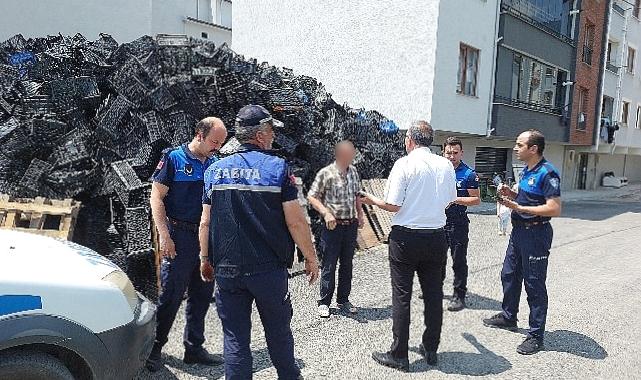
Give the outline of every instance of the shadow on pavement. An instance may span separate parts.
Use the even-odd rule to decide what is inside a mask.
[[[468,292],[466,298],[466,308],[474,310],[482,310],[501,311],[501,302],[499,301],[476,294]]]
[[[425,372],[431,370],[436,370],[448,374],[454,374],[468,376],[479,376],[496,375],[504,372],[512,368],[512,364],[504,357],[496,354],[488,349],[483,345],[472,335],[468,333],[461,334],[471,345],[475,347],[478,353],[460,352],[442,352],[438,354],[438,363],[437,367],[428,366],[424,359],[417,360],[410,365],[410,372]],[[412,351],[418,353],[418,348],[411,348]]]
[[[572,201],[563,204],[562,214],[561,217],[573,219],[595,221],[600,221],[608,219],[618,215],[630,212],[635,213],[641,213],[641,202],[616,199],[610,200],[606,199],[598,200]]]
[[[602,360],[608,357],[607,351],[597,342],[593,339],[583,334],[566,330],[558,330],[551,332],[546,332],[545,337],[545,350],[548,351],[564,352],[589,359],[598,360]]]
[[[135,380],[152,379],[165,379],[169,380],[178,379],[168,368],[175,368],[188,375],[200,378],[219,378],[224,376],[224,365],[215,366],[193,365],[188,365],[183,363],[182,359],[176,357],[171,355],[164,354],[165,367],[156,373],[151,373],[145,369],[140,372]],[[253,359],[253,367],[252,372],[255,373],[273,366],[267,348],[252,351]],[[305,367],[304,361],[300,359],[295,360],[301,370]]]
[[[358,314],[353,314],[333,308],[331,311],[332,314],[340,315],[356,321],[360,323],[367,323],[371,321],[378,321],[387,319],[391,318],[392,312],[391,304],[383,308],[369,307],[358,308]]]

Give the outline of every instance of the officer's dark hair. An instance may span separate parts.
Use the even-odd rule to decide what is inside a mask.
[[[428,147],[432,144],[434,132],[430,124],[426,121],[423,120],[413,121],[408,131],[409,138],[415,142],[418,146]]]
[[[223,123],[221,119],[214,117],[206,117],[198,122],[195,126],[195,130],[194,135],[196,136],[200,133],[202,133],[203,137],[206,137],[210,131],[215,125],[219,123],[223,126]]]
[[[454,146],[458,145],[462,151],[463,149],[463,145],[461,139],[457,137],[451,136],[446,139],[444,143],[444,146]]]
[[[535,129],[531,129],[526,132],[528,132],[528,137],[526,143],[528,148],[534,145],[538,146],[537,147],[537,154],[542,155],[545,148],[545,138],[542,132]]]

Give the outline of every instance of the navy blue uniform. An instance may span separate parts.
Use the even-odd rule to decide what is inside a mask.
[[[288,276],[287,267],[293,263],[294,243],[286,225],[282,203],[297,200],[297,189],[284,159],[252,145],[243,144],[237,152],[211,165],[205,175],[205,192],[202,203],[211,205],[209,246],[217,283],[216,300],[217,310],[224,329],[225,379],[250,379],[252,375],[252,357],[250,348],[252,303],[255,301],[264,328],[267,345],[272,362],[276,368],[279,379],[298,379],[300,371],[294,360],[293,337],[290,326],[292,309],[288,288]]]
[[[446,209],[447,219],[445,229],[446,235],[452,258],[452,267],[454,274],[453,287],[454,296],[464,300],[467,290],[468,267],[467,262],[467,252],[469,240],[468,236],[469,232],[469,219],[466,212],[467,207],[463,205],[453,204]],[[457,191],[457,197],[470,197],[468,189],[479,189],[479,180],[475,171],[463,162],[462,162],[455,168]]]
[[[529,335],[543,341],[548,304],[546,281],[549,251],[552,243],[553,231],[549,222],[550,218],[521,213],[513,211],[512,216],[513,229],[511,234],[501,275],[504,294],[502,306],[504,316],[510,320],[516,320],[518,312],[522,285],[524,281],[530,310],[529,323],[530,328]],[[528,206],[537,206],[545,204],[547,199],[560,197],[560,178],[556,169],[543,158],[532,170],[525,168],[520,177],[518,194],[515,200],[519,205]]]
[[[153,175],[153,181],[166,185],[169,189],[164,201],[170,235],[175,244],[176,254],[174,259],[164,258],[161,265],[161,276],[162,292],[159,298],[157,318],[156,344],[161,346],[165,344],[170,330],[186,290],[188,295],[186,310],[186,323],[184,335],[184,344],[187,352],[194,352],[199,350],[204,342],[204,321],[213,293],[214,284],[202,281],[200,274],[198,227],[202,210],[203,179],[206,168],[217,159],[208,159],[203,163],[191,153],[186,144],[176,148],[165,150]]]

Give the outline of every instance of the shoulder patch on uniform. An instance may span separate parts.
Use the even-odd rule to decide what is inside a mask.
[[[164,165],[164,159],[161,159],[158,163],[158,164],[156,168],[156,170],[161,170]]]
[[[559,179],[555,177],[553,177],[549,179],[549,182],[552,187],[556,189],[557,188],[559,187]]]

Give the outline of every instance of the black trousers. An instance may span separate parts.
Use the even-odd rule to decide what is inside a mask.
[[[390,351],[395,358],[408,358],[409,329],[410,325],[410,311],[414,274],[417,273],[422,292],[424,296],[424,316],[425,330],[422,337],[422,343],[427,351],[436,351],[439,347],[443,313],[442,305],[443,295],[443,283],[447,258],[447,250],[448,246],[445,233],[442,229],[430,231],[410,230],[394,225],[389,237],[389,255],[392,291],[393,342]]]
[[[358,228],[358,222],[348,225],[337,225],[334,230],[328,230],[324,225],[321,234],[322,268],[320,284],[320,297],[318,304],[330,305],[333,297],[336,286],[336,272],[338,263],[338,287],[336,297],[337,304],[342,304],[348,302],[351,291],[353,266],[353,259],[355,251]]]
[[[453,295],[461,299],[465,299],[467,291],[468,270],[467,257],[468,246],[469,240],[468,236],[469,232],[469,220],[465,214],[460,217],[454,218],[448,218],[445,228],[446,235],[452,258],[452,267],[454,275],[453,282]]]

